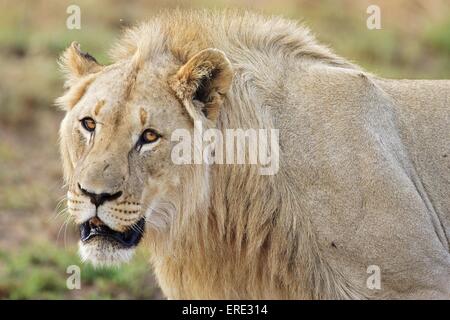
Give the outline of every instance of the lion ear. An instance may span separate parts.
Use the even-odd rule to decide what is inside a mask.
[[[64,52],[61,56],[59,62],[62,71],[65,73],[67,82],[68,82],[69,86],[74,82],[79,79],[86,75],[100,71],[104,67],[98,63],[94,57],[87,53],[81,51],[80,46],[77,42],[73,42]]]
[[[195,120],[203,116],[210,120],[215,121],[217,118],[225,95],[230,88],[233,75],[231,65],[223,52],[217,49],[205,49],[196,54],[185,64],[181,67],[178,71],[169,81],[171,87],[177,96],[183,103],[191,117]]]

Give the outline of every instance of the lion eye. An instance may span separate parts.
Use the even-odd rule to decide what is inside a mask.
[[[88,117],[81,119],[81,123],[82,125],[87,131],[92,132],[95,130],[96,126],[96,122],[92,118]]]
[[[160,136],[158,133],[151,129],[147,129],[142,133],[141,138],[141,142],[144,144],[149,143],[153,143],[157,141],[160,137]]]

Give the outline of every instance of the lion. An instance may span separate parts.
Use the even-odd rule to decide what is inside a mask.
[[[111,51],[111,64],[103,65],[74,42],[62,55],[60,62],[66,78],[66,92],[56,102],[66,112],[60,128],[60,145],[65,180],[68,186],[67,199],[69,213],[80,227],[79,251],[82,259],[99,266],[129,262],[138,244],[143,243],[151,253],[151,263],[162,291],[168,299],[347,299],[450,298],[450,81],[390,80],[370,74],[318,43],[307,28],[292,21],[249,12],[172,10],[160,13],[147,22],[127,30]],[[279,133],[279,171],[263,176],[255,165],[239,164],[197,163],[175,164],[170,157],[175,144],[172,133],[180,129],[192,133],[197,124],[222,131],[229,129],[276,129]]]

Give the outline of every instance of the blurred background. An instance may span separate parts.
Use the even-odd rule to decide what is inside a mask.
[[[147,262],[151,253],[141,249],[131,263],[121,268],[97,269],[82,264],[77,255],[77,228],[66,223],[63,181],[57,146],[57,133],[63,113],[53,106],[54,99],[62,93],[62,78],[57,69],[56,58],[74,39],[82,44],[82,49],[92,54],[102,63],[108,64],[106,52],[124,27],[149,18],[161,8],[185,7],[194,8],[248,8],[271,14],[276,14],[302,21],[312,29],[320,41],[330,45],[336,52],[380,76],[396,78],[450,78],[450,0],[287,0],[183,1],[123,1],[113,0],[91,1],[30,1],[0,0],[0,299],[62,299],[66,298],[85,299],[131,298],[154,299],[163,298]],[[81,290],[68,290],[66,286],[66,268],[72,264],[81,266]],[[370,30],[366,27],[367,7],[373,3],[381,8],[381,30]],[[81,8],[81,30],[66,29],[67,7],[73,3]]]

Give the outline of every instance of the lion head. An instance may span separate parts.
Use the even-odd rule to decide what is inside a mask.
[[[195,180],[193,172],[202,168],[176,165],[171,160],[171,151],[174,144],[171,140],[171,134],[177,129],[193,130],[195,119],[213,126],[224,96],[230,86],[232,77],[230,63],[221,51],[214,49],[203,49],[193,54],[184,62],[169,54],[154,56],[141,50],[108,66],[101,65],[90,55],[81,51],[78,43],[73,43],[61,56],[61,66],[66,75],[66,93],[56,101],[66,112],[60,128],[60,146],[67,186],[68,211],[80,228],[80,253],[83,259],[98,265],[109,265],[128,261],[146,229],[162,231],[174,221],[175,210],[171,210],[174,201],[179,195],[181,185],[192,184],[192,190],[198,193],[201,183]]]

